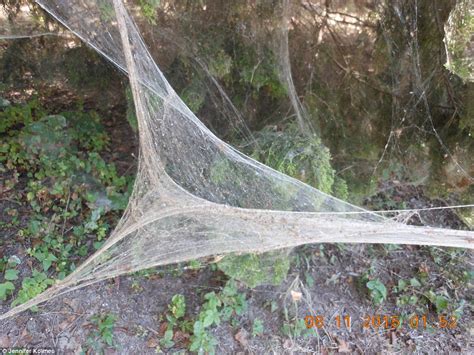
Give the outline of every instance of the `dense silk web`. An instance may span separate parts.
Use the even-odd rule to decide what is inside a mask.
[[[388,243],[451,246],[472,248],[473,232],[424,227],[409,226],[355,206],[331,196],[274,170],[244,155],[218,138],[196,117],[175,92],[151,57],[132,19],[128,14],[121,0],[38,0],[41,6],[78,36],[128,75],[133,93],[139,128],[140,154],[138,170],[133,192],[126,211],[113,233],[102,247],[66,278],[28,302],[12,309],[0,317],[4,319],[63,293],[113,277],[151,267],[230,253],[259,253],[311,243]],[[293,103],[300,108],[294,91],[290,91]],[[300,124],[304,126],[303,114],[299,111]],[[281,51],[288,51],[287,44]]]

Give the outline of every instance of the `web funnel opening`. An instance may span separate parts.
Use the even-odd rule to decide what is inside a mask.
[[[121,0],[103,0],[59,1],[39,0],[39,4],[83,40],[128,74],[133,92],[139,127],[140,155],[137,177],[127,210],[112,234],[103,246],[65,279],[30,301],[11,310],[0,317],[4,319],[60,294],[110,278],[147,268],[210,256],[231,253],[263,252],[311,243],[324,242],[422,244],[472,248],[473,232],[409,226],[387,219],[382,216],[347,203],[276,171],[246,156],[219,139],[199,120],[177,95],[151,57],[132,19],[127,13]]]

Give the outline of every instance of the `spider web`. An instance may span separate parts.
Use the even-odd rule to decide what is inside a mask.
[[[274,170],[244,155],[218,138],[199,120],[174,91],[150,55],[132,19],[128,14],[121,0],[39,0],[39,4],[59,21],[128,75],[133,94],[139,129],[140,156],[134,189],[125,213],[109,238],[101,248],[67,277],[33,299],[12,309],[0,317],[4,319],[59,295],[106,279],[152,267],[230,253],[260,253],[311,243],[390,243],[465,247],[472,248],[473,232],[410,226],[386,218],[379,214],[365,210],[329,195]]]

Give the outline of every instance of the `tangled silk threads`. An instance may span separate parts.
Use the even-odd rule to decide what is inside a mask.
[[[134,99],[139,129],[140,155],[137,177],[127,210],[112,234],[102,247],[66,278],[33,299],[12,309],[0,317],[4,319],[61,294],[103,280],[146,268],[227,253],[258,253],[310,243],[321,242],[421,244],[472,248],[473,232],[410,226],[387,219],[380,214],[367,211],[331,196],[274,170],[244,155],[218,138],[205,127],[174,91],[150,55],[132,19],[128,14],[121,0],[38,0],[41,6],[78,36],[128,75]]]

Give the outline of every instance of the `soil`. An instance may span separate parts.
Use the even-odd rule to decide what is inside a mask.
[[[389,301],[382,307],[376,308],[358,288],[355,280],[367,266],[367,246],[350,246],[342,253],[334,246],[329,246],[332,262],[318,255],[319,245],[307,246],[304,253],[312,255],[308,272],[315,281],[311,288],[300,281],[300,272],[295,268],[281,286],[261,286],[251,290],[241,287],[248,297],[248,310],[243,316],[236,317],[237,327],[231,327],[229,323],[223,323],[211,332],[219,341],[217,354],[243,352],[260,354],[273,352],[278,353],[294,352],[317,353],[340,352],[372,353],[381,352],[417,352],[430,353],[455,352],[472,353],[473,349],[470,339],[472,314],[460,320],[454,329],[411,329],[406,325],[397,331],[380,328],[363,329],[364,318],[368,316],[385,315],[398,315],[396,308]],[[125,276],[69,293],[42,306],[38,314],[28,311],[0,325],[0,344],[4,347],[46,347],[55,349],[60,354],[79,353],[95,328],[90,318],[98,314],[114,314],[118,316],[114,332],[116,345],[106,350],[106,354],[156,353],[155,349],[164,333],[162,316],[166,311],[173,294],[184,294],[187,304],[187,314],[191,318],[197,314],[204,292],[218,291],[221,286],[214,286],[221,276],[207,268],[199,272],[188,272],[178,277],[170,275],[158,277]],[[298,303],[298,316],[302,319],[311,314],[324,316],[326,326],[311,336],[294,338],[282,335],[281,329],[285,321],[282,311],[295,312],[295,303],[291,295],[292,290],[303,295]],[[380,268],[389,273],[395,262],[398,274],[411,273],[424,262],[423,253],[417,248],[413,250],[401,249],[380,261]],[[253,319],[263,320],[265,325],[263,334],[251,337]],[[351,317],[351,328],[337,327],[335,319],[338,315]],[[187,344],[186,339],[176,342],[177,346],[174,351]],[[269,305],[274,302],[279,306],[273,313]]]

